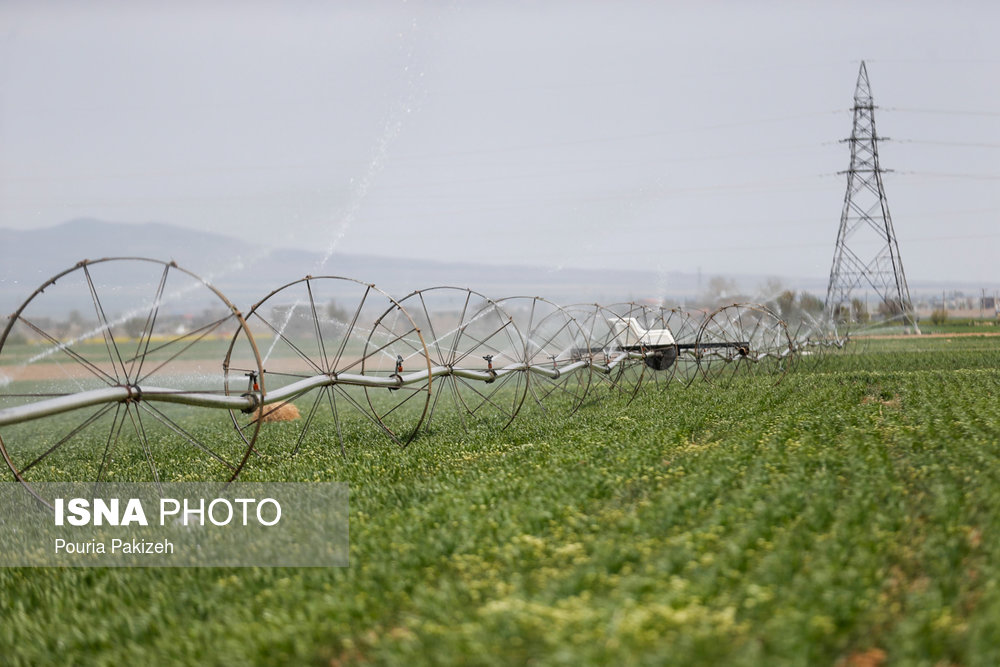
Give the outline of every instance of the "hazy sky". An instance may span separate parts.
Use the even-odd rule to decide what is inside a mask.
[[[124,222],[160,221],[232,235],[266,244],[356,253],[514,263],[826,277],[833,254],[849,157],[850,108],[860,59],[868,63],[879,132],[893,140],[880,146],[888,198],[910,283],[929,280],[999,281],[1000,203],[1000,6],[992,2],[729,2],[725,3],[497,2],[104,2],[66,3],[5,1],[0,4],[0,227],[29,229],[84,216]]]

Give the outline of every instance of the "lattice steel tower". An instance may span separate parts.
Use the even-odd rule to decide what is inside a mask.
[[[861,61],[854,99],[852,135],[843,142],[850,144],[851,162],[847,173],[847,186],[825,305],[827,316],[838,322],[858,317],[857,307],[852,311],[852,292],[857,289],[872,289],[881,299],[879,310],[882,314],[911,326],[917,326],[885,194],[878,154],[878,142],[886,139],[876,134],[873,100],[866,65]],[[863,295],[854,294],[856,299],[863,299]]]

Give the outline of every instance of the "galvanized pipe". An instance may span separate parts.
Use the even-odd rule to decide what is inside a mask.
[[[546,376],[552,379],[557,379],[563,375],[568,374],[589,366],[590,362],[585,360],[582,360],[572,363],[560,369],[552,368],[547,366],[537,365],[529,366],[528,370],[533,373]]]
[[[87,391],[77,393],[4,409],[0,411],[0,426],[4,426],[32,420],[81,408],[113,402],[127,400],[132,391],[128,387],[120,386]]]
[[[11,425],[101,404],[132,401],[144,401],[182,404],[191,406],[252,412],[261,406],[289,400],[317,388],[339,384],[372,388],[396,388],[426,381],[430,377],[441,377],[452,375],[463,378],[489,382],[516,372],[533,372],[553,378],[590,366],[588,361],[577,361],[560,370],[520,363],[497,369],[493,372],[435,366],[430,369],[396,376],[375,376],[360,374],[321,374],[297,381],[266,393],[262,400],[257,394],[229,395],[180,391],[172,388],[124,385],[80,392],[70,395],[51,398],[0,410],[0,426]]]
[[[169,388],[130,386],[123,385],[114,387],[85,391],[66,396],[57,397],[0,410],[0,427],[37,419],[91,406],[110,403],[133,401],[146,401],[176,403],[194,406],[236,410],[252,410],[257,401],[251,396],[227,396],[219,394],[184,392]]]

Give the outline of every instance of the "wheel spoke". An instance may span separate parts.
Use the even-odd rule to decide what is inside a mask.
[[[435,332],[434,325],[434,319],[429,314],[423,292],[418,293],[422,311],[424,316],[424,322],[426,323],[431,339],[431,343],[437,352],[436,360],[443,364],[447,363],[445,356],[440,347],[440,340]]]
[[[292,452],[293,456],[297,454],[308,431],[319,406],[323,398],[324,391],[318,391],[316,398],[312,405],[299,435],[295,446]]]
[[[314,297],[310,279],[307,278],[305,282],[309,298],[310,307],[314,326],[314,330],[317,340],[317,344],[323,360],[323,366],[326,372],[330,372],[331,368],[326,353],[318,316]]]
[[[218,461],[223,465],[236,473],[237,469],[233,464],[231,464],[210,448],[201,442],[173,420],[164,413],[146,401],[139,404],[148,411],[154,418],[165,426],[185,439],[199,449]]]
[[[415,327],[398,336],[393,340],[369,352],[366,350],[365,355],[348,366],[336,372],[341,373],[346,372],[355,367],[359,364],[363,365],[365,360],[385,351],[388,347],[402,339],[407,335],[416,331]],[[387,354],[388,358],[395,360],[395,358]]]
[[[381,419],[387,417],[393,412],[409,401],[413,398],[423,393],[428,389],[426,384],[418,388],[414,387],[401,387],[400,390],[407,390],[411,392],[409,396],[398,403],[386,412],[380,415]]]
[[[103,475],[106,470],[110,455],[118,439],[124,420],[119,421],[122,406],[119,402],[116,406],[115,415],[112,422],[95,485],[95,490],[101,483]]]
[[[136,382],[138,384],[146,380],[150,377],[155,374],[203,339],[216,329],[223,323],[232,318],[232,314],[214,323],[198,336],[189,342],[183,347],[143,376],[141,379],[137,379]]]
[[[129,404],[125,404],[126,412],[132,423],[133,429],[144,453],[152,476],[159,492],[162,496],[162,488],[159,473],[154,461],[147,437],[138,410],[132,409]]]
[[[374,417],[358,402],[346,392],[343,388],[338,385],[334,385],[334,388],[365,417],[374,424],[388,436],[393,441],[401,446],[403,445],[396,435],[381,423],[378,419]]]
[[[324,374],[327,372],[321,366],[317,364],[297,346],[285,336],[283,332],[273,326],[269,321],[264,318],[254,310],[253,315],[255,316],[269,328],[270,328],[277,337],[288,345],[295,353],[315,370],[317,374]]]
[[[457,378],[462,384],[470,389],[475,394],[479,396],[482,400],[475,408],[467,408],[468,412],[473,415],[485,405],[489,405],[511,420],[516,416],[516,413],[507,410],[491,400],[502,387],[505,382],[509,382],[508,378],[512,376],[508,376],[496,384],[500,384],[488,395],[484,394],[477,389],[463,378]]]
[[[132,360],[128,373],[128,377],[133,378],[137,378],[141,373],[142,365],[145,360],[154,329],[169,271],[170,265],[166,264],[154,297],[153,308],[148,316],[139,339],[139,343],[136,350],[136,357]],[[135,359],[138,358],[138,368],[135,368]]]
[[[80,433],[102,416],[111,410],[117,404],[109,403],[101,407],[83,422],[75,427],[66,435],[35,459],[21,469],[19,473],[24,474],[43,459],[61,447],[67,442]]]
[[[509,328],[510,322],[505,322],[497,329],[481,340],[472,336],[467,336],[476,344],[463,354],[459,357],[455,358],[452,365],[456,365],[462,361],[475,351],[484,349],[499,356],[505,354],[501,350],[485,342],[491,339],[497,334]]]
[[[68,344],[64,344],[22,316],[17,317],[34,331],[55,345],[56,349],[64,352],[80,364],[89,370],[100,379],[106,382],[110,387],[118,384],[117,378],[109,374],[70,348]]]
[[[329,404],[334,418],[335,426],[342,456],[346,456],[346,451],[338,410],[337,410],[335,393],[331,387],[325,387],[321,390],[327,394]]]
[[[126,373],[123,361],[111,331],[111,326],[108,321],[95,286],[91,277],[88,265],[84,265],[83,268],[98,319],[101,324],[100,327],[108,350],[109,358],[114,369],[117,383],[121,383],[121,377],[118,372],[119,366],[114,365],[116,356],[120,367],[123,376]]]
[[[350,323],[347,328],[347,335],[345,335],[334,359],[332,367],[336,369],[349,341],[350,335],[353,331],[364,304],[371,289],[370,285],[365,288],[364,293],[359,301]]]

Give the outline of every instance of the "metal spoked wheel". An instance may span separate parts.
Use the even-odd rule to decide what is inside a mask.
[[[431,382],[428,359],[420,330],[396,301],[370,284],[334,276],[306,277],[271,292],[251,308],[245,320],[260,346],[262,359],[263,407],[252,414],[230,412],[239,432],[261,429],[257,450],[263,453],[286,451],[296,455],[306,443],[335,438],[343,453],[347,442],[369,441],[373,429],[391,442],[404,447],[416,435],[429,403]],[[242,391],[252,390],[253,372],[231,356],[245,334],[238,331],[226,356],[228,387],[236,387],[242,381]],[[424,371],[421,380],[405,384],[394,379],[405,372]],[[365,386],[369,379],[381,386]]]
[[[607,307],[596,304],[580,304],[565,308],[578,322],[583,337],[579,349],[581,354],[587,354],[592,370],[592,387],[589,393],[590,400],[599,399],[610,394],[619,396],[630,402],[637,394],[642,384],[646,366],[644,362],[640,338],[629,325],[629,321],[644,315],[641,307],[631,303],[622,303]]]
[[[527,391],[524,339],[510,315],[494,301],[475,291],[465,288],[442,286],[415,291],[399,301],[406,308],[425,335],[427,351],[435,376],[428,425],[434,420],[457,420],[461,428],[468,430],[479,424],[502,429],[513,421],[522,407]]]
[[[785,324],[780,318],[771,311],[759,305],[735,304],[720,308],[708,317],[699,331],[695,351],[701,371],[707,381],[720,386],[729,386],[738,376],[769,377],[776,385],[787,371],[794,358],[794,349]]]
[[[678,353],[671,379],[676,383],[687,386],[693,381],[698,374],[698,363],[694,353],[694,349],[698,331],[700,325],[692,314],[680,308],[661,308],[659,317],[662,327],[669,329],[672,333],[678,347]]]
[[[15,478],[46,504],[36,485],[43,482],[91,482],[95,485],[120,482],[231,481],[240,473],[258,434],[255,426],[235,435],[222,409],[206,409],[206,405],[224,406],[228,392],[218,350],[237,332],[249,333],[240,312],[214,287],[176,264],[143,258],[108,258],[82,262],[43,283],[7,320],[0,342],[0,451]],[[245,366],[260,373],[261,363],[253,339],[247,335],[241,355]],[[35,414],[30,420],[17,420],[17,412]]]
[[[577,344],[583,337],[583,331],[573,316],[563,308],[541,297],[510,297],[497,302],[512,316],[525,337],[523,357],[531,369],[527,375],[527,387],[534,404],[547,416],[557,415],[568,416],[574,414],[586,397],[591,382],[590,363],[580,352]]]
[[[795,367],[811,371],[819,369],[823,364],[826,357],[832,347],[830,343],[831,337],[830,328],[826,325],[821,317],[801,310],[794,310],[786,320],[790,337],[795,348]]]
[[[645,368],[642,383],[658,391],[664,391],[671,385],[677,371],[680,358],[680,349],[672,329],[667,323],[662,308],[636,304],[637,331],[646,330],[639,337]]]

